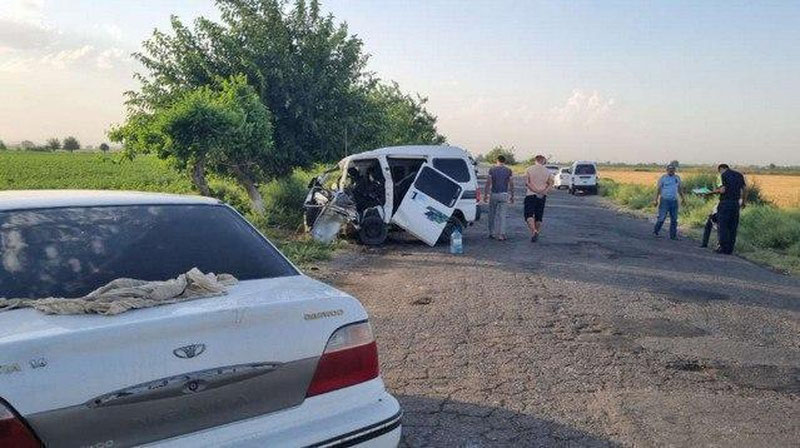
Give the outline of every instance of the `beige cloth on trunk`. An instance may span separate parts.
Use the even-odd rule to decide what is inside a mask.
[[[123,278],[114,280],[84,296],[79,298],[6,299],[0,297],[0,312],[22,308],[33,308],[43,313],[64,315],[89,314],[116,315],[132,309],[146,308],[227,294],[227,287],[234,285],[239,281],[230,274],[203,274],[197,267],[173,279],[162,281],[147,281]]]

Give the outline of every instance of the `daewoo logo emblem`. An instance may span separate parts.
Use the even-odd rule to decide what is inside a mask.
[[[180,347],[172,351],[177,358],[187,359],[196,357],[202,354],[206,349],[205,344],[192,344],[186,346]]]

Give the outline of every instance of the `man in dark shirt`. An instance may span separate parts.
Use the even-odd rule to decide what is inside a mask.
[[[720,195],[720,199],[717,212],[719,248],[717,250],[718,253],[727,254],[732,254],[735,244],[739,221],[740,208],[744,207],[744,198],[745,180],[742,174],[733,170],[726,164],[720,164],[717,169],[720,173],[722,186],[714,191]]]

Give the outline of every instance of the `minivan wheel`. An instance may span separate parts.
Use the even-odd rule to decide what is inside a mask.
[[[374,246],[380,245],[384,243],[387,237],[388,233],[387,227],[380,216],[376,215],[371,215],[363,218],[360,224],[358,233],[359,239],[362,244]]]
[[[438,243],[449,244],[451,235],[455,229],[459,229],[463,236],[465,225],[463,221],[457,217],[451,217],[448,221],[439,238]]]

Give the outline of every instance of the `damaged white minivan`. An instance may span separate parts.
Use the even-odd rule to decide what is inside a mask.
[[[322,175],[312,180],[305,203],[305,222],[315,240],[331,242],[342,228],[353,230],[364,245],[380,245],[385,241],[391,228],[398,228],[408,232],[431,246],[440,241],[447,241],[455,230],[461,231],[479,219],[479,196],[474,161],[468,153],[460,148],[449,146],[420,146],[387,147],[348,156]]]

